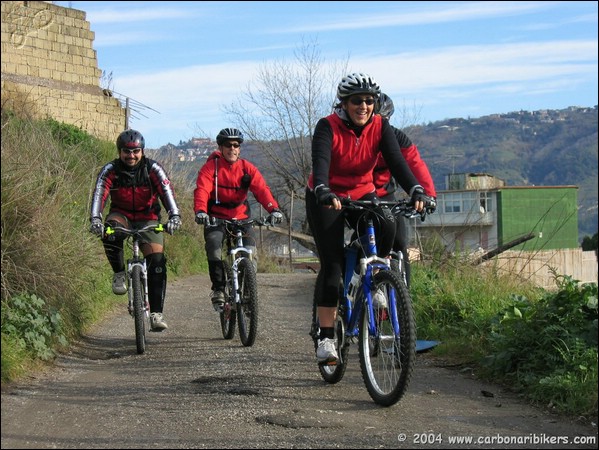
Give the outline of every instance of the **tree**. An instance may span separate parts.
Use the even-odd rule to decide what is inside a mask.
[[[261,66],[256,79],[248,84],[247,88],[234,103],[224,109],[231,118],[232,123],[236,123],[255,147],[263,162],[268,164],[270,185],[284,210],[289,214],[292,194],[298,204],[304,198],[305,188],[311,169],[311,141],[316,122],[332,112],[338,80],[343,76],[346,65],[338,62],[325,63],[315,42],[303,43],[294,53],[294,61],[274,61]]]
[[[593,251],[593,250],[597,252],[598,246],[598,233],[595,233],[592,237],[588,236],[588,235],[583,238],[581,245],[583,251]]]

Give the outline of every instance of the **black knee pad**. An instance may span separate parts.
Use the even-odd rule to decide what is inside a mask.
[[[153,312],[162,312],[163,308],[166,289],[167,274],[166,265],[166,259],[163,253],[154,253],[146,257],[148,280],[148,294],[151,310]]]
[[[154,253],[149,255],[146,258],[148,274],[157,274],[155,275],[162,274],[166,274],[166,258],[163,253]]]

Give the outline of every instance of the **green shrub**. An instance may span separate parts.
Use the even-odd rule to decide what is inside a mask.
[[[63,323],[60,313],[54,308],[48,306],[44,300],[32,294],[24,294],[13,297],[2,305],[2,335],[16,342],[16,347],[31,353],[33,357],[43,360],[49,360],[55,356],[54,347],[67,345],[67,340],[62,333]]]
[[[546,404],[550,403],[563,411],[571,413],[589,413],[597,410],[597,284],[581,284],[567,276],[558,276],[559,291],[555,293],[548,293],[534,302],[521,296],[514,296],[511,304],[501,311],[494,319],[489,339],[489,354],[483,361],[488,376],[497,377],[510,382],[515,389],[526,393],[532,400]]]

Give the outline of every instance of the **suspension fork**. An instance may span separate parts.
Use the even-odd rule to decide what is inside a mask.
[[[127,272],[128,282],[128,310],[131,315],[134,315],[133,300],[132,279],[133,267],[139,266],[141,270],[141,281],[144,287],[144,312],[147,318],[149,317],[150,309],[149,302],[148,287],[147,264],[145,257],[140,257],[139,241],[135,239],[133,240],[132,258],[128,262]]]

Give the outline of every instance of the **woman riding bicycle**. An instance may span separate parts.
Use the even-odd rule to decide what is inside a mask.
[[[244,140],[243,135],[237,128],[225,128],[220,131],[216,138],[218,150],[212,153],[198,172],[194,194],[194,203],[195,221],[199,224],[208,224],[211,216],[223,219],[245,219],[249,217],[249,206],[247,201],[248,191],[252,192],[256,199],[270,214],[269,221],[274,224],[282,222],[283,215],[264,178],[255,165],[240,157],[240,147]],[[209,267],[209,274],[212,285],[211,301],[214,309],[220,311],[225,300],[224,291],[225,284],[224,267],[222,261],[222,246],[224,235],[224,225],[204,227],[205,248]],[[255,240],[252,226],[248,225],[245,231],[244,245],[255,251]]]
[[[118,232],[108,237],[104,237],[104,224],[102,220],[102,212],[110,196],[110,207],[106,220],[107,225],[141,228],[151,222],[160,223],[160,199],[169,217],[166,227],[167,233],[172,234],[181,227],[180,213],[175,198],[175,194],[165,169],[156,161],[149,159],[144,155],[145,139],[139,131],[129,129],[119,134],[116,144],[119,157],[105,165],[98,174],[92,199],[90,218],[91,222],[90,231],[103,239],[105,253],[114,272],[112,286],[113,292],[120,296],[127,292],[124,256],[124,236]],[[163,317],[163,312],[167,279],[166,259],[164,255],[164,237],[163,233],[144,232],[141,249],[147,262],[148,272],[148,294],[150,306],[150,323],[153,331],[162,331],[168,327]]]
[[[344,245],[345,217],[338,197],[350,197],[354,199],[371,199],[376,197],[373,181],[373,169],[381,152],[396,180],[409,195],[416,210],[420,211],[426,206],[427,197],[406,163],[389,122],[374,113],[375,103],[380,94],[380,87],[371,76],[361,73],[353,73],[342,78],[337,90],[338,103],[332,114],[319,120],[315,128],[312,144],[312,170],[306,191],[306,209],[307,217],[317,248],[324,282],[321,290],[317,282],[315,291],[320,327],[320,335],[316,355],[319,363],[335,362],[338,358],[334,337],[334,326],[339,298],[339,285],[344,263]],[[385,224],[385,232],[381,233],[389,242],[377,242],[381,256],[386,256],[391,249],[395,226],[392,222]]]

